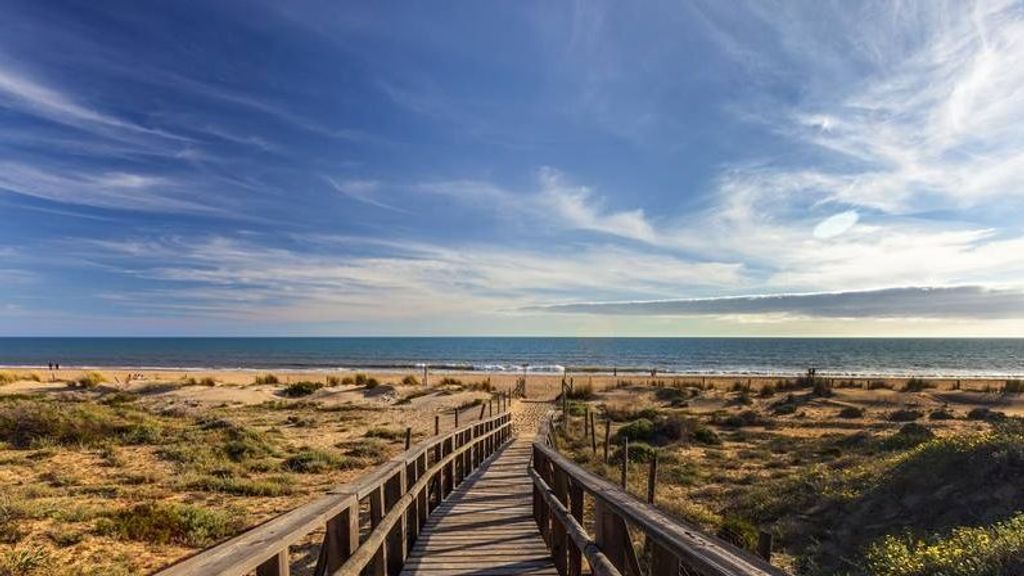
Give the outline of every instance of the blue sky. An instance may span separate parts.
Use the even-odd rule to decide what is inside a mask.
[[[330,1],[86,2],[0,0],[0,333],[10,335],[374,335],[379,334],[732,335],[1024,335],[1024,2],[560,2],[351,3]]]

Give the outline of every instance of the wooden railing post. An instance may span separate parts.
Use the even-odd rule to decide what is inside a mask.
[[[322,546],[321,557],[323,572],[318,570],[318,574],[332,574],[352,555],[359,545],[359,525],[358,502],[343,511],[327,522],[326,531]],[[322,565],[318,561],[318,568]]]
[[[550,549],[554,563],[560,575],[564,576],[568,575],[568,552],[569,544],[565,526],[555,518],[552,518],[551,537]],[[557,500],[563,504],[568,504],[567,480],[564,472],[555,464],[552,468],[552,480],[551,487]]]
[[[290,576],[289,552],[286,548],[259,566],[256,571],[257,576]]]
[[[400,573],[406,557],[407,531],[406,514],[402,514],[401,518],[388,535],[385,541],[386,555],[386,571],[389,576],[396,576]],[[403,466],[397,473],[384,483],[384,495],[385,513],[390,512],[405,493],[406,485],[406,471]]]
[[[370,520],[371,530],[375,528],[379,525],[385,514],[385,507],[383,486],[378,486],[369,494]],[[386,572],[386,563],[387,545],[382,545],[373,553],[373,559],[368,567],[370,576],[385,576]]]
[[[582,487],[576,482],[569,478],[569,490],[568,494],[569,500],[568,508],[573,517],[582,525],[583,521],[584,503],[584,493]],[[580,576],[582,573],[582,555],[580,549],[575,546],[570,546],[569,551],[569,557],[568,570],[569,576]]]
[[[610,434],[610,420],[606,419],[605,424],[604,439],[603,462],[607,465],[609,461]]]

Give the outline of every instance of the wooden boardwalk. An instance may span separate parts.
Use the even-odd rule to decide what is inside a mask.
[[[532,482],[528,474],[533,437],[520,437],[496,454],[493,459],[469,476],[430,517],[414,546],[401,572],[402,576],[510,576],[514,575],[557,576],[557,571],[532,515]]]

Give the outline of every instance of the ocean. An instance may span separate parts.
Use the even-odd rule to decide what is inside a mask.
[[[830,375],[897,375],[1019,377],[1024,375],[1024,339],[832,338],[592,338],[494,337],[264,338],[0,338],[0,366],[46,366],[48,362],[59,362],[63,367],[212,369],[289,370],[416,370],[429,365],[432,370],[547,373],[576,372],[648,372],[655,368],[659,373],[772,375],[800,373],[812,366]]]

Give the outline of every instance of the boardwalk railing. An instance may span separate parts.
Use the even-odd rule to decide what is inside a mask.
[[[238,536],[160,571],[156,576],[241,576],[255,572],[259,576],[289,576],[291,568],[289,547],[307,540],[317,531],[324,531],[314,574],[318,576],[356,576],[364,572],[372,576],[393,576],[399,573],[412,543],[416,540],[428,517],[469,474],[512,439],[512,425],[509,413],[505,412],[491,418],[477,421],[431,438],[411,448],[355,482],[338,487],[319,499],[275,518]],[[361,510],[368,510],[367,529],[361,532]]]
[[[582,559],[586,559],[590,572],[596,576],[673,576],[698,574],[704,576],[772,576],[783,574],[763,560],[720,539],[703,533],[668,516],[653,506],[634,497],[610,482],[585,470],[558,453],[553,447],[554,436],[546,434],[549,423],[545,422],[538,440],[534,442],[530,473],[534,486],[534,518],[552,554],[555,566],[561,576],[578,576],[583,573]],[[637,527],[644,537],[643,553],[638,555],[630,533],[630,525]],[[592,537],[584,527],[585,519],[592,521],[594,532]],[[593,509],[585,514],[588,499]]]

